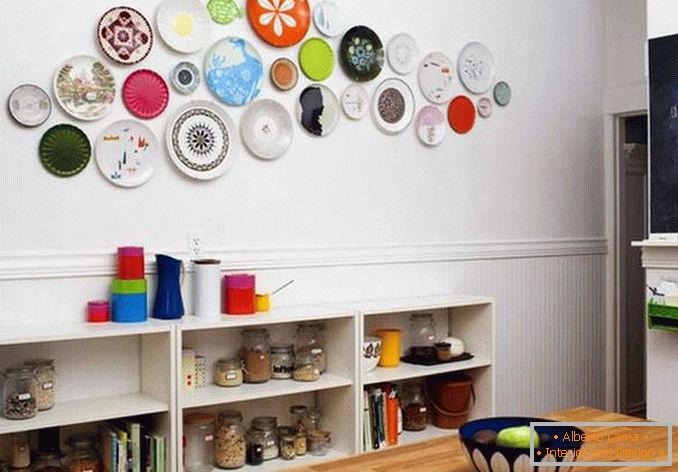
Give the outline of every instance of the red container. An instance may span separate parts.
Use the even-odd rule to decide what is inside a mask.
[[[255,299],[255,276],[250,274],[234,274],[232,275],[226,275],[224,279],[224,313],[234,315],[242,315],[253,314],[256,312]]]
[[[93,323],[97,323],[106,322],[110,321],[110,306],[108,300],[96,300],[92,301],[89,301],[87,305],[87,321]]]
[[[143,247],[119,247],[117,251],[118,257],[118,279],[129,280],[145,279],[145,272],[144,251]]]

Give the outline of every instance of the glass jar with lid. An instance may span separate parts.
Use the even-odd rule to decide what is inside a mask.
[[[34,368],[37,381],[37,391],[36,400],[38,411],[50,410],[55,404],[57,378],[54,361],[53,359],[33,359],[24,362],[24,364]]]
[[[241,355],[244,365],[244,381],[247,383],[264,383],[271,379],[271,356],[269,332],[265,329],[258,329],[247,329],[243,331],[243,344],[241,350]]]
[[[275,344],[271,346],[271,354],[272,376],[273,379],[290,379],[292,376],[294,365],[294,360],[293,345],[289,344]]]
[[[101,472],[102,468],[102,464],[94,444],[94,438],[87,435],[76,435],[69,437],[68,442],[70,449],[65,460],[68,472]]]
[[[246,461],[248,465],[261,465],[264,461],[263,450],[264,452],[264,432],[254,429],[250,429],[247,434],[247,454]]]
[[[331,444],[331,433],[328,431],[316,430],[308,432],[309,451],[312,455],[317,456],[324,456],[329,452]]]
[[[62,461],[64,455],[59,451],[41,452],[37,451],[33,453],[32,468],[32,472],[64,472]]]
[[[195,413],[184,416],[184,467],[187,472],[211,472],[213,468],[215,451],[214,444],[215,416],[210,414]]]
[[[279,454],[277,431],[277,421],[276,417],[264,416],[255,417],[252,422],[252,428],[263,433],[263,456],[264,460],[269,460],[277,458]]]
[[[242,360],[235,358],[221,358],[216,362],[214,380],[216,385],[224,387],[234,387],[242,385],[243,381],[243,377]]]
[[[306,422],[307,429],[307,433],[312,431],[321,429],[321,413],[318,409],[310,409],[307,413],[307,424]]]
[[[3,413],[5,418],[15,420],[28,419],[34,417],[37,413],[37,394],[38,384],[35,374],[35,368],[28,366],[8,368],[3,375]]]
[[[427,427],[428,421],[428,410],[426,401],[423,390],[423,385],[419,382],[408,382],[402,385],[402,393],[401,400],[403,420],[402,422],[403,430],[410,431],[422,431]]]
[[[295,360],[295,364],[293,376],[294,380],[308,382],[317,381],[320,377],[320,371],[319,358],[313,354],[308,352],[297,353]]]
[[[290,428],[284,430],[279,433],[280,451],[280,457],[285,460],[290,460],[294,459],[296,455],[295,450],[295,443],[296,433]]]
[[[409,325],[409,339],[410,347],[434,347],[436,340],[436,334],[433,316],[431,313],[415,313],[410,316]]]
[[[215,462],[218,467],[226,469],[235,469],[243,467],[246,462],[246,435],[243,424],[243,418],[240,412],[233,410],[228,410],[219,414],[218,424],[216,434]]]
[[[321,374],[325,372],[327,363],[326,358],[327,354],[325,349],[324,328],[322,324],[318,322],[311,322],[307,323],[302,323],[298,325],[295,337],[295,353],[312,353],[318,360]]]

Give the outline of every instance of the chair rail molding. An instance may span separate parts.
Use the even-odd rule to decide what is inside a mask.
[[[605,237],[585,238],[497,241],[481,241],[430,243],[395,243],[380,245],[313,246],[207,248],[206,255],[221,259],[223,270],[257,270],[277,268],[322,267],[458,261],[475,260],[534,258],[571,256],[602,255],[608,254],[608,243]],[[28,250],[0,252],[0,280],[12,280],[107,276],[115,274],[115,253],[109,250],[71,251]],[[148,249],[146,271],[153,274],[155,267],[152,255],[156,253],[168,253],[183,259],[189,258],[185,249]]]

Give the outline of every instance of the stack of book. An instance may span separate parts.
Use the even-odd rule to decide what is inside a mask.
[[[166,445],[164,436],[148,433],[145,427],[140,423],[132,421],[114,421],[101,426],[99,432],[99,448],[101,452],[104,472],[166,472]]]
[[[398,444],[398,437],[402,430],[402,417],[396,384],[385,384],[383,385],[366,387],[363,393],[364,440],[363,451],[373,451]]]

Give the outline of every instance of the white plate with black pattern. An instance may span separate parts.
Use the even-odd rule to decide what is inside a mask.
[[[233,149],[236,144],[237,130],[233,121],[223,108],[210,101],[193,101],[180,108],[169,123],[166,132],[166,141],[171,159],[178,169],[190,177],[200,180],[210,180],[218,177],[228,170],[232,162],[233,156]]]

